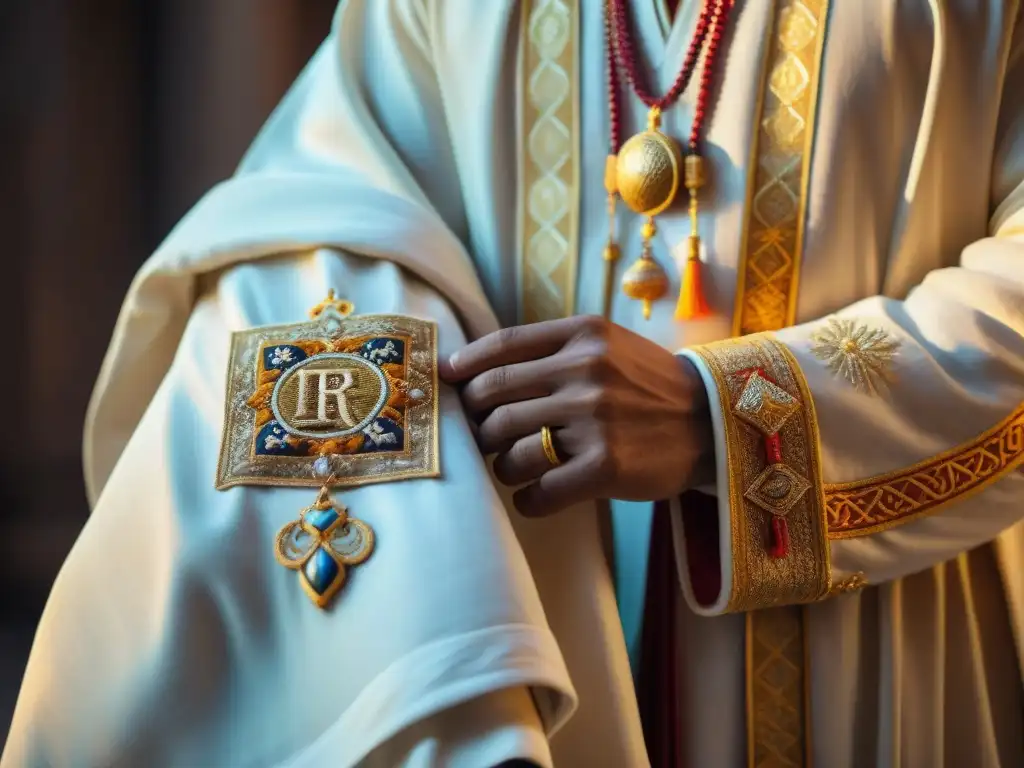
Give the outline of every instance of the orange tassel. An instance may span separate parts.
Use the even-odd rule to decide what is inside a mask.
[[[712,313],[703,292],[701,269],[702,265],[699,257],[700,243],[699,237],[692,234],[689,238],[689,252],[682,277],[680,291],[675,314],[677,320],[694,320],[709,317]]]

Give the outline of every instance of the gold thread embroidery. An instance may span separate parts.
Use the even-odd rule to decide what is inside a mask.
[[[578,148],[579,137],[577,51],[578,45],[578,4],[576,0],[535,0],[523,4],[524,22],[522,62],[520,150],[521,198],[519,202],[522,258],[522,296],[521,321],[525,323],[568,316],[574,313],[576,284],[579,173]]]
[[[420,319],[397,315],[342,316],[335,306],[322,307],[313,320],[295,324],[260,327],[233,333],[228,365],[224,424],[216,482],[218,490],[238,485],[322,486],[313,469],[318,461],[335,474],[335,485],[344,487],[416,477],[438,477],[438,398],[435,324]]]
[[[807,647],[802,609],[798,606],[785,609],[753,611],[746,613],[747,683],[748,763],[759,768],[798,768],[804,765],[805,748],[810,739],[807,700],[809,692],[805,684],[804,667]]]
[[[765,510],[776,516],[785,517],[810,487],[810,483],[785,464],[769,464],[744,493],[745,498]]]
[[[947,503],[963,499],[979,491],[1024,464],[1024,402],[1010,416],[975,439],[910,467],[891,473],[849,483],[825,485],[825,496],[830,540],[869,535],[931,514]]]
[[[856,572],[838,581],[833,583],[828,592],[828,597],[833,597],[858,592],[868,585],[868,581],[862,572]]]
[[[810,351],[815,357],[823,362],[838,377],[846,379],[855,389],[873,395],[881,395],[893,380],[890,366],[900,347],[900,342],[882,328],[872,327],[861,321],[845,318],[829,318],[825,326],[816,329],[810,338],[814,343]]]
[[[347,317],[353,313],[355,308],[353,302],[343,299],[337,298],[334,289],[329,289],[326,298],[312,307],[309,312],[310,319],[316,319],[325,311],[329,309],[333,311],[343,318]]]
[[[817,427],[811,398],[795,360],[787,348],[764,334],[737,340],[729,340],[695,348],[716,379],[725,428],[731,516],[730,520],[733,576],[727,610],[737,611],[815,601],[825,595],[830,583],[829,551],[826,535]],[[781,422],[773,416],[769,425],[778,429],[784,464],[774,465],[775,474],[782,470],[790,481],[785,499],[773,499],[765,492],[766,470],[773,470],[765,458],[762,435],[736,412],[747,390],[751,371],[761,369],[780,391],[779,400],[798,404],[798,409]],[[787,516],[791,547],[787,558],[771,558],[766,545],[770,513],[776,513],[774,506]]]
[[[733,330],[736,336],[780,329],[794,322],[803,238],[819,76],[828,6],[828,0],[780,0],[776,11],[774,39],[752,153],[756,162],[751,173],[741,262],[739,266]]]
[[[777,0],[771,42],[766,48],[751,157],[741,257],[738,273],[733,329],[735,336],[779,330],[795,321],[819,80],[829,0]],[[769,657],[777,663],[757,666],[748,654],[747,673],[747,708],[748,764],[759,768],[798,767],[810,760],[809,708],[804,684],[797,683],[780,692],[781,701],[769,691],[772,676],[794,672],[798,680],[806,677],[802,650],[788,647]],[[774,624],[805,624],[801,609],[789,607],[747,614],[747,640],[749,647],[768,647],[779,640],[773,629]],[[782,729],[772,721],[772,710],[793,712]]]
[[[747,379],[734,409],[738,418],[742,419],[766,435],[777,433],[789,418],[800,410],[800,404],[790,394],[756,372]]]

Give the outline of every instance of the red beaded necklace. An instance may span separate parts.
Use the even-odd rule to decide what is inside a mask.
[[[645,319],[650,317],[650,304],[664,295],[668,286],[668,278],[663,268],[652,258],[650,241],[656,232],[654,217],[670,206],[675,198],[681,176],[688,191],[691,232],[688,241],[688,255],[676,311],[678,319],[694,319],[711,314],[701,290],[700,260],[700,240],[697,227],[697,191],[706,182],[703,159],[699,152],[701,136],[708,110],[715,64],[733,0],[705,0],[683,64],[674,83],[665,95],[656,98],[644,84],[632,35],[625,0],[606,0],[605,21],[610,122],[610,152],[606,163],[605,186],[608,193],[609,235],[605,253],[605,315],[610,313],[612,276],[619,254],[614,227],[616,196],[621,197],[631,210],[647,217],[642,231],[643,243],[641,255],[623,277],[622,288],[628,297],[642,301]],[[706,47],[693,123],[690,132],[687,154],[682,158],[678,144],[659,130],[661,113],[673,105],[689,84],[701,52]],[[620,68],[624,73],[635,94],[649,108],[648,129],[621,144],[621,100],[619,80]]]

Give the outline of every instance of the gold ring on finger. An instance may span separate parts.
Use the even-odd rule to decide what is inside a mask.
[[[552,430],[547,426],[543,426],[541,430],[541,438],[542,448],[546,458],[552,467],[557,467],[561,465],[562,461],[559,457],[554,445]]]

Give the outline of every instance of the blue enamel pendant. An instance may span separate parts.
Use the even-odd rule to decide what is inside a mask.
[[[311,600],[320,608],[326,608],[346,581],[346,567],[361,564],[371,555],[374,547],[374,532],[368,524],[348,515],[346,507],[330,499],[329,482],[322,487],[316,502],[302,511],[297,520],[290,522],[281,528],[276,537],[275,556],[279,563],[298,572],[299,583]]]

